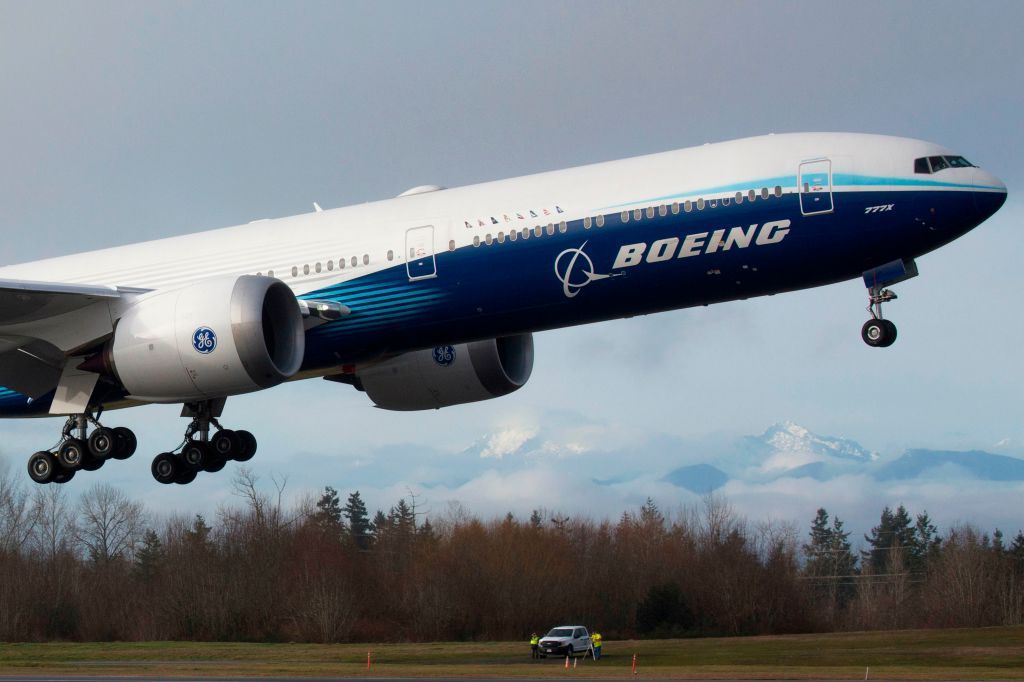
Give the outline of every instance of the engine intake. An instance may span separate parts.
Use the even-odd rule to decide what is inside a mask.
[[[377,406],[387,410],[407,411],[433,409],[501,397],[522,388],[531,376],[534,360],[533,335],[526,334],[406,353],[356,371],[355,384],[364,391]]]
[[[272,387],[293,376],[300,368],[304,355],[304,330],[298,302],[288,286],[273,277],[246,276],[207,280],[179,289],[141,298],[118,320],[113,338],[106,351],[107,365],[133,398],[153,402],[177,402],[229,396]]]

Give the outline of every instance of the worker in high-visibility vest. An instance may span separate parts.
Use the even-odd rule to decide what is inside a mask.
[[[591,640],[593,648],[593,652],[594,660],[600,660],[601,656],[602,644],[602,635],[598,632],[593,632],[591,635]]]
[[[539,650],[539,644],[540,638],[536,633],[532,633],[530,641],[531,649],[533,659],[540,659]]]

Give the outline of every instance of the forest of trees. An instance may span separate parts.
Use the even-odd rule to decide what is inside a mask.
[[[708,497],[700,507],[666,513],[652,501],[612,522],[534,511],[529,518],[477,519],[456,503],[427,516],[414,493],[372,516],[357,491],[343,497],[332,488],[289,509],[282,504],[283,481],[273,481],[267,493],[250,471],[242,469],[232,482],[237,501],[208,519],[201,516],[157,518],[122,491],[100,482],[73,499],[66,486],[26,486],[18,475],[0,472],[0,641],[47,640],[160,640],[353,641],[518,639],[561,622],[580,622],[601,630],[607,637],[732,635],[885,628],[1005,625],[1024,623],[1024,533],[1008,538],[963,524],[940,533],[924,512],[915,516],[902,507],[886,508],[857,553],[841,520],[821,508],[807,532],[788,524],[750,522],[735,513],[724,499]]]

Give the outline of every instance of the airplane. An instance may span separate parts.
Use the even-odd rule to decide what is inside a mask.
[[[183,484],[256,454],[255,436],[220,425],[227,398],[317,376],[363,390],[374,404],[388,410],[425,410],[496,398],[520,389],[531,376],[534,358],[533,332],[790,291],[861,278],[867,290],[869,316],[860,333],[872,348],[892,345],[898,330],[881,309],[896,297],[889,287],[919,274],[915,259],[961,236],[992,216],[1006,200],[1007,188],[998,178],[943,146],[915,139],[852,133],[796,133],[767,135],[462,187],[418,186],[387,200],[293,216],[0,268],[0,418],[66,416],[58,447],[30,455],[27,472],[36,483],[60,483],[136,452],[137,439],[129,429],[102,425],[106,411],[150,403],[180,403],[188,425],[182,445],[154,456],[150,471],[160,484]]]

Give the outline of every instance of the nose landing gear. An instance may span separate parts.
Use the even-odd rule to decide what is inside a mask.
[[[28,473],[35,483],[64,483],[71,480],[78,470],[93,471],[98,469],[109,459],[127,459],[136,451],[137,439],[132,431],[124,427],[108,428],[100,425],[98,413],[89,413],[69,416],[62,430],[61,439],[54,449],[33,453],[28,462]],[[89,423],[95,426],[92,435],[87,434]]]
[[[865,343],[873,347],[887,347],[892,345],[897,337],[897,328],[893,322],[882,317],[882,304],[897,299],[897,295],[889,289],[882,289],[875,286],[870,289],[868,310],[872,317],[862,326],[861,335]]]
[[[223,428],[215,416],[222,410],[223,402],[205,402],[186,405],[186,416],[192,417],[181,445],[173,451],[159,454],[154,458],[151,469],[154,479],[163,484],[187,484],[194,481],[200,471],[215,472],[222,470],[229,460],[246,462],[256,454],[257,444],[255,437],[248,431],[235,431]],[[217,429],[211,436],[210,429],[211,425]]]
[[[867,309],[871,317],[862,327],[861,333],[863,341],[868,345],[874,347],[887,347],[892,345],[897,337],[896,325],[882,316],[882,304],[897,299],[897,295],[886,287],[908,280],[918,275],[918,269],[913,259],[899,259],[864,272],[863,281],[869,292],[869,304]]]

